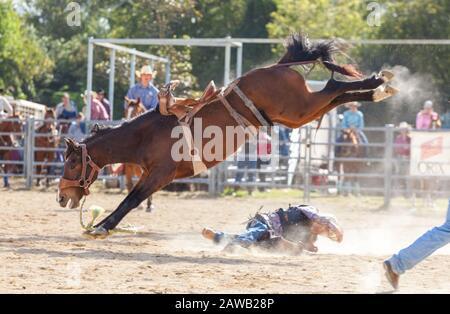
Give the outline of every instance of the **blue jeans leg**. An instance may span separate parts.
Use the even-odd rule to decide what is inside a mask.
[[[388,260],[392,267],[393,271],[399,275],[412,268],[437,250],[450,242],[450,199],[449,201],[446,220],[444,224],[439,227],[435,227],[424,234],[408,247],[401,250],[398,254],[394,255]]]
[[[268,230],[268,226],[258,221],[254,221],[247,229],[246,232],[237,235],[235,234],[229,234],[221,232],[217,232],[214,240],[218,243],[226,240],[233,244],[237,244],[242,246],[246,248],[260,240],[267,235]]]

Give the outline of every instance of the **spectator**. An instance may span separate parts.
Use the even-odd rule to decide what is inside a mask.
[[[57,105],[56,107],[56,111],[55,111],[57,119],[73,120],[76,119],[77,115],[77,108],[74,102],[70,100],[70,96],[68,93],[64,93],[62,98],[62,102]]]
[[[423,130],[428,130],[433,129],[440,128],[441,124],[438,113],[436,113],[433,109],[433,103],[431,100],[427,100],[424,104],[423,109],[417,114],[416,123],[416,129]]]
[[[147,110],[151,111],[155,110],[158,105],[158,98],[157,96],[159,92],[157,88],[153,85],[152,81],[157,72],[154,72],[151,67],[147,65],[142,67],[141,70],[136,72],[136,74],[141,81],[129,89],[127,96],[130,99],[136,99],[140,98],[141,102]],[[127,108],[127,104],[125,101],[124,107],[125,111]]]
[[[91,96],[90,94],[91,100],[90,120],[98,121],[103,120],[109,120],[109,117],[107,112],[105,108],[102,104],[98,99],[96,93],[91,91]],[[83,99],[86,105],[85,104],[84,111],[86,116],[87,108],[87,92],[85,92],[84,96],[83,94]]]
[[[449,103],[447,107],[446,113],[442,116],[441,121],[442,119],[442,128],[445,129],[450,129],[450,100],[447,102]]]
[[[279,126],[278,131],[279,129],[279,146],[280,162],[280,166],[284,166],[287,167],[290,154],[290,141],[291,129],[287,128],[283,126]]]
[[[404,182],[405,196],[408,197],[410,196],[410,181],[407,176],[409,176],[409,168],[410,152],[411,138],[409,133],[412,127],[406,122],[401,122],[399,126],[400,134],[395,137],[394,144],[394,152],[396,160],[396,173],[405,178],[401,178],[397,181]]]
[[[362,105],[357,102],[351,102],[345,106],[350,109],[343,113],[342,128],[346,129],[350,128],[356,130],[362,144],[364,145],[368,144],[368,140],[365,134],[362,129],[365,127],[364,116],[362,112],[357,109]],[[365,155],[367,156],[367,146],[364,146]]]
[[[69,127],[68,136],[69,137],[74,140],[78,142],[82,141],[85,138],[86,134],[86,127],[85,118],[84,114],[80,112],[77,115],[76,121],[73,121]]]
[[[101,102],[105,109],[111,121],[113,118],[111,114],[111,108],[109,100],[105,97],[105,92],[103,89],[99,89],[97,93],[97,99]]]

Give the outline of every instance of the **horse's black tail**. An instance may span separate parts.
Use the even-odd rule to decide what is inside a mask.
[[[362,76],[353,65],[347,65],[341,66],[334,63],[333,54],[341,50],[340,49],[334,40],[325,40],[314,42],[310,42],[308,36],[301,34],[293,34],[287,38],[286,47],[287,51],[285,54],[280,60],[278,64],[313,61],[320,60],[324,66],[332,72],[337,72],[349,76],[358,77]]]

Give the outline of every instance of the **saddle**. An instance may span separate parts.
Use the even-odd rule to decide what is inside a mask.
[[[221,90],[217,89],[213,80],[209,83],[200,98],[179,98],[175,97],[172,93],[175,89],[180,83],[180,81],[176,80],[167,84],[162,88],[158,94],[159,102],[159,110],[162,115],[174,115],[180,120],[184,119],[189,113],[188,121],[190,117],[191,117],[203,107],[217,97]]]

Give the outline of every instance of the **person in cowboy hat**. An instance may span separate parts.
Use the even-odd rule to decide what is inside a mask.
[[[362,105],[358,102],[351,102],[345,105],[350,110],[345,111],[343,115],[342,126],[343,129],[355,129],[357,132],[360,139],[363,144],[368,144],[368,140],[365,134],[362,129],[365,127],[364,116],[362,112],[357,109]],[[367,147],[365,147],[365,155],[367,155]]]
[[[300,254],[304,250],[317,253],[318,249],[314,244],[317,239],[318,235],[327,237],[334,241],[339,242],[343,241],[343,232],[337,221],[333,216],[326,214],[321,214],[315,207],[307,205],[297,205],[295,206],[290,206],[286,209],[281,208],[276,211],[265,213],[258,213],[248,221],[245,232],[238,234],[229,234],[222,232],[215,231],[209,228],[203,228],[202,235],[206,238],[213,241],[217,244],[226,242],[225,251],[232,252],[237,245],[246,248],[253,246],[258,246],[269,249],[276,249],[296,254]]]
[[[147,110],[151,111],[155,110],[159,103],[158,99],[158,95],[159,91],[152,83],[153,79],[157,73],[156,71],[153,71],[152,67],[148,65],[144,65],[140,71],[136,71],[136,74],[140,82],[130,88],[127,94],[127,99],[140,99],[142,103]],[[126,111],[127,102],[124,103],[124,108]]]

